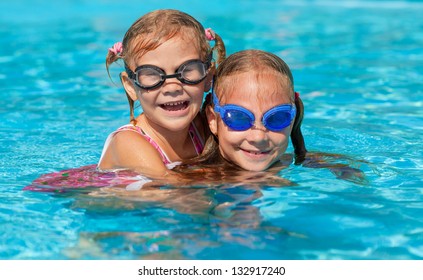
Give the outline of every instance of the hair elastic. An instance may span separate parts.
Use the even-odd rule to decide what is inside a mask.
[[[301,95],[297,92],[294,92],[295,96],[295,100],[297,100],[300,96]]]
[[[120,42],[116,42],[113,46],[113,47],[108,49],[108,50],[116,55],[120,54],[121,52],[122,54],[123,48],[122,43]]]
[[[205,28],[205,35],[207,39],[208,40],[210,41],[215,40],[215,33],[211,28],[207,28],[206,30]]]

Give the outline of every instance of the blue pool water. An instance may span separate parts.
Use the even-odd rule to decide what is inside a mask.
[[[129,1],[124,5],[115,1],[35,1],[0,2],[0,157],[0,259],[423,259],[423,86],[423,3],[419,1],[249,1],[177,1],[169,6],[166,1]],[[338,179],[328,169],[315,169],[292,165],[278,174],[294,183],[294,187],[252,187],[248,181],[209,188],[194,186],[181,194],[169,187],[162,190],[169,200],[159,201],[99,193],[95,195],[80,193],[56,194],[22,191],[24,187],[43,174],[97,163],[106,135],[129,120],[127,102],[121,88],[109,81],[104,64],[107,48],[121,39],[129,25],[141,15],[155,8],[178,8],[193,15],[207,27],[212,27],[224,38],[229,53],[248,48],[264,49],[278,54],[290,65],[294,75],[296,90],[300,92],[306,109],[303,132],[310,151],[342,154],[354,158],[350,164],[365,172],[367,182],[359,183]],[[119,68],[115,66],[111,72],[117,85]]]

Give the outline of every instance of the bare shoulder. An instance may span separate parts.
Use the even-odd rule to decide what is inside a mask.
[[[150,173],[155,170],[161,171],[166,169],[166,168],[158,151],[141,135],[133,131],[121,131],[112,138],[110,143],[106,150],[102,161],[100,164],[100,168],[106,169],[125,168],[132,169],[141,173]]]

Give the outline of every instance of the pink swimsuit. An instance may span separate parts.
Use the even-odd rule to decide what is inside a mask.
[[[112,170],[102,171],[95,165],[89,165],[77,168],[69,169],[43,175],[35,180],[29,185],[24,188],[24,190],[47,192],[61,192],[70,191],[73,189],[101,187],[121,187],[123,184],[127,190],[140,190],[144,184],[152,181],[148,178],[129,170],[120,169]],[[111,140],[117,132],[131,130],[143,136],[149,143],[155,147],[160,154],[165,165],[170,169],[180,162],[171,162],[168,157],[156,142],[139,127],[132,125],[125,125],[110,134],[106,140],[100,160],[100,162]],[[189,134],[198,155],[201,153],[204,147],[204,143],[198,131],[192,122],[189,128]]]
[[[169,158],[158,144],[148,135],[139,127],[131,124],[122,126],[115,131],[110,134],[106,140],[100,160],[100,163],[103,157],[106,150],[110,142],[114,135],[121,131],[134,131],[142,136],[158,151],[162,158],[163,162],[168,168],[172,168],[176,163],[171,162]],[[189,129],[189,134],[195,148],[197,154],[199,155],[202,151],[204,147],[204,143],[197,129],[193,123],[191,123]]]

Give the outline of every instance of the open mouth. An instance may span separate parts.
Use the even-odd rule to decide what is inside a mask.
[[[161,104],[160,107],[165,110],[170,111],[177,111],[186,109],[188,107],[189,103],[188,101],[180,101],[178,102],[172,102]]]

